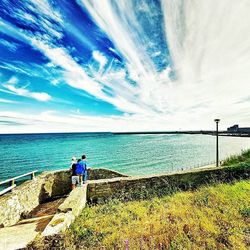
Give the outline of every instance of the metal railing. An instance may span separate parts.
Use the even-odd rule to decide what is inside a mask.
[[[169,169],[165,171],[165,173],[182,172],[188,170],[193,170],[208,166],[208,167],[212,165],[216,166],[216,161],[210,161],[208,162],[198,163],[194,165],[185,166],[177,168],[176,169],[176,165],[175,167],[173,163],[172,165]],[[220,165],[225,161],[223,160],[221,160],[220,163]]]
[[[215,168],[216,164],[216,161],[209,161],[211,162],[206,162],[200,163],[193,165],[187,166],[189,167],[185,167],[178,169],[176,170],[178,171],[191,170],[198,169],[204,167],[208,167],[213,165]],[[220,167],[222,165],[225,160],[220,160],[219,163]],[[173,168],[172,166],[172,170],[173,172]]]
[[[9,184],[9,187],[6,188],[0,191],[0,196],[10,191],[17,186],[15,182],[18,179],[22,178],[26,176],[30,176],[32,181],[35,177],[35,172],[36,174],[37,170],[35,171],[29,172],[22,175],[11,178],[4,181],[2,181],[0,182],[0,186],[6,184],[4,185]]]
[[[203,167],[212,165],[216,165],[216,161],[211,161],[209,162],[205,162],[196,164],[189,167],[189,169],[193,169]]]

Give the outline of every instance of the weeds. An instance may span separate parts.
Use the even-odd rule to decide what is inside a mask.
[[[240,163],[248,163],[249,166],[250,164],[250,149],[246,150],[242,150],[241,154],[237,155],[233,155],[229,157],[223,162],[222,166],[229,166],[236,165]]]
[[[248,243],[249,233],[246,228],[249,228],[250,200],[250,181],[241,181],[234,184],[220,184],[209,187],[204,187],[192,192],[179,192],[171,196],[165,196],[148,200],[130,201],[124,203],[120,201],[111,201],[106,204],[88,207],[83,212],[72,225],[66,233],[66,240],[69,248],[73,247],[85,249],[246,249],[249,247]]]

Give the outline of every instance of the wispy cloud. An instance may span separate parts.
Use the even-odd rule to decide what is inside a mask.
[[[110,1],[101,2],[97,1],[82,0],[78,1],[83,8],[87,8],[89,12],[98,25],[109,35],[116,47],[126,60],[127,69],[130,77],[136,81],[137,88],[132,89],[137,98],[136,103],[145,110],[145,106],[158,113],[166,114],[172,113],[174,118],[185,112],[193,111],[193,104],[204,103],[203,108],[196,107],[195,111],[201,116],[205,109],[216,115],[222,115],[228,107],[233,110],[232,106],[236,99],[245,99],[247,82],[250,77],[248,70],[250,62],[249,57],[250,53],[249,46],[250,36],[248,30],[250,21],[247,12],[247,1],[237,8],[237,3],[230,5],[228,13],[223,12],[228,1],[221,1],[214,14],[215,1],[196,3],[194,12],[194,1],[187,1],[184,6],[181,1],[161,1],[165,27],[165,34],[172,58],[166,68],[158,72],[151,56],[156,55],[157,50],[150,54],[149,47],[154,46],[153,40],[148,36],[146,23],[138,14],[133,1],[121,1],[117,3]],[[151,19],[151,13],[155,16],[155,10],[159,12],[153,3],[144,2],[140,9],[147,12],[147,17]],[[230,30],[237,30],[237,36],[233,39]],[[133,95],[126,96],[126,100],[133,101]],[[174,71],[176,76],[173,80],[170,74]],[[148,23],[154,23],[153,17]],[[121,90],[124,83],[121,78]],[[158,32],[156,26],[153,32]],[[245,20],[242,24],[242,16]],[[241,51],[245,51],[244,56]],[[230,95],[232,91],[234,95]]]
[[[65,48],[59,47],[54,44],[54,40],[49,36],[42,36],[39,34],[34,35],[29,32],[19,32],[17,28],[14,32],[19,34],[19,37],[23,38],[24,42],[28,41],[32,46],[43,53],[55,65],[61,67],[64,71],[64,78],[66,83],[75,88],[81,89],[98,98],[104,101],[111,103],[119,109],[125,112],[134,112],[139,113],[152,112],[153,110],[145,101],[141,102],[141,99],[138,98],[138,89],[130,84],[125,78],[121,79],[113,78],[108,79],[109,77],[118,76],[119,73],[115,74],[113,68],[111,71],[107,71],[103,78],[100,78],[100,71],[92,72],[92,77],[89,77],[85,69],[76,62]],[[93,52],[93,54],[100,64],[100,70],[106,63],[105,57],[101,53]],[[105,86],[112,90],[112,95],[107,94],[105,90]],[[6,30],[11,30],[14,28],[8,24],[4,23],[9,28]],[[135,91],[131,91],[133,87]]]
[[[16,43],[7,41],[8,40],[0,39],[0,44],[7,48],[9,51],[14,52],[17,50],[18,46]]]
[[[8,8],[7,3],[3,9],[5,15],[10,15],[17,20],[18,26],[0,18],[0,25],[5,34],[26,43],[39,53],[43,59],[43,64],[15,61],[10,62],[1,62],[0,67],[16,74],[22,74],[31,77],[35,76],[50,81],[53,88],[63,88],[65,84],[78,90],[80,95],[87,93],[95,98],[111,104],[117,109],[127,114],[120,117],[82,117],[89,121],[85,129],[100,128],[95,123],[100,122],[104,130],[108,130],[106,125],[113,129],[118,125],[128,130],[172,128],[180,126],[185,127],[196,126],[200,128],[210,122],[213,118],[218,116],[229,122],[236,120],[249,123],[249,93],[248,89],[250,78],[250,36],[249,29],[250,17],[248,13],[249,0],[242,0],[240,4],[233,2],[228,5],[228,0],[214,1],[198,1],[186,0],[184,5],[182,0],[142,1],[122,0],[118,1],[78,0],[77,2],[82,11],[79,15],[87,12],[98,28],[94,38],[81,32],[81,26],[86,25],[91,28],[90,21],[80,20],[74,27],[73,22],[68,24],[64,14],[62,4],[57,6],[54,2],[29,0],[20,7],[19,3],[9,4],[12,8]],[[34,92],[26,88],[17,86],[14,78],[1,91],[31,98],[41,101],[49,101],[52,97],[44,91]],[[102,40],[100,34],[104,34],[110,42],[106,49],[98,48],[91,43],[91,39]],[[48,127],[55,123],[61,122],[59,115],[53,114],[47,114],[45,119],[51,119]],[[74,47],[74,43],[86,46],[86,50],[77,51]],[[72,123],[68,124],[68,128],[75,125],[76,120],[83,118],[71,116]],[[79,106],[70,108],[77,110]],[[103,43],[106,47],[106,39]]]
[[[15,84],[19,81],[18,80],[15,76],[12,76],[7,82],[7,84],[11,84],[9,85]]]
[[[21,123],[12,121],[4,120],[0,120],[0,127],[3,126],[14,126],[14,127],[22,125],[27,125],[25,123]]]
[[[64,78],[66,83],[75,88],[81,89],[98,98],[102,100],[110,103],[114,105],[121,110],[128,112],[132,112],[145,113],[145,111],[136,101],[134,97],[134,92],[132,99],[129,100],[125,98],[128,93],[124,92],[116,93],[115,91],[113,96],[107,95],[104,90],[104,86],[109,86],[113,87],[112,80],[108,82],[102,81],[100,82],[101,78],[89,77],[84,68],[81,67],[68,53],[64,48],[58,47],[52,47],[53,45],[44,42],[35,38],[31,38],[32,44],[43,53],[56,65],[61,67],[64,71]],[[119,79],[121,88],[128,89],[132,87],[128,85],[126,81]],[[98,77],[98,71],[96,75]]]
[[[98,51],[93,51],[92,56],[93,54],[93,58],[99,63],[99,72],[102,72],[103,68],[106,64],[107,63],[107,59],[103,54]]]
[[[0,103],[17,103],[17,101],[10,100],[8,99],[0,98]]]
[[[34,77],[42,79],[49,81],[53,85],[58,85],[61,80],[62,76],[62,70],[56,67],[49,64],[41,64],[29,62],[13,61],[7,63],[7,62],[2,61],[1,63],[0,61],[0,69],[4,69],[9,71],[13,73],[14,74],[20,74],[29,77]]]
[[[55,8],[55,7],[51,5],[49,1],[45,0],[28,0],[22,3],[22,7],[21,9],[19,3],[15,2],[11,3],[11,8],[9,8],[10,3],[7,1],[2,3],[3,5],[2,11],[6,14],[19,20],[19,22],[23,22],[24,24],[28,25],[30,33],[34,33],[31,31],[35,29],[35,33],[41,35],[49,36],[52,38],[57,38],[57,39],[61,38],[61,25],[63,24],[63,20],[59,12]],[[28,32],[28,29],[25,31]]]
[[[120,1],[119,4],[109,1],[102,3],[95,1],[81,0],[83,1],[78,1],[81,6],[87,9],[98,25],[108,34],[110,39],[112,40],[116,47],[126,60],[126,69],[130,78],[136,82],[137,86],[131,86],[133,92],[128,95],[128,92],[123,97],[131,103],[135,103],[146,112],[161,112],[166,110],[166,106],[162,107],[163,102],[158,101],[159,97],[163,100],[163,94],[159,95],[167,90],[164,84],[170,81],[169,77],[166,73],[163,80],[161,74],[159,74],[155,64],[150,57],[149,48],[155,46],[146,31],[146,27],[142,21],[138,17],[134,7],[132,1]],[[155,19],[151,19],[151,15],[160,15],[154,12],[161,11],[152,3],[151,5],[141,6],[144,12],[147,6],[151,11],[148,14],[147,18],[148,24],[155,28],[157,33],[159,26]],[[111,75],[104,76],[106,81],[109,76],[109,87],[116,89],[120,88],[119,95],[123,89],[129,88],[130,82],[125,78],[121,78],[118,84],[110,77]]]
[[[44,92],[33,92],[29,90],[28,90],[26,86],[22,87],[17,87],[14,85],[18,83],[18,79],[15,77],[11,77],[6,83],[2,85],[5,89],[7,89],[6,93],[8,93],[20,96],[36,99],[36,100],[44,102],[50,101],[52,98],[50,95]],[[1,89],[1,91],[5,92],[4,89]]]
[[[0,112],[0,118],[7,120],[11,122],[22,123],[26,123],[26,125],[17,129],[21,133],[25,131],[34,132],[45,131],[56,132],[79,131],[91,132],[98,131],[121,131],[152,130],[152,127],[158,126],[160,130],[164,130],[163,124],[167,123],[167,119],[163,119],[159,117],[147,117],[140,115],[107,116],[102,116],[98,117],[94,116],[81,115],[75,112],[69,114],[65,114],[59,113],[52,111],[48,111],[36,114],[30,114],[13,112],[4,112]],[[7,126],[4,128],[2,125],[2,132],[7,132],[11,133],[13,131]],[[158,124],[161,119],[161,125]]]
[[[5,84],[6,85],[2,85],[14,94],[19,95],[17,96],[22,96],[35,99],[39,101],[45,102],[50,100],[52,99],[51,96],[44,92],[32,92],[25,88],[18,88],[14,86]]]
[[[11,129],[7,124],[1,126],[1,133],[24,133],[28,131],[32,133],[44,131],[49,132],[80,132],[111,131],[115,132],[118,131],[164,131],[172,129],[176,130],[183,129],[181,130],[195,129],[199,130],[202,129],[214,129],[213,117],[214,119],[213,113],[205,111],[203,115],[201,116],[195,113],[178,113],[173,120],[171,114],[163,116],[161,115],[144,115],[136,114],[130,115],[126,114],[119,116],[91,116],[79,114],[78,112],[64,113],[49,110],[49,111],[34,114],[30,114],[17,112],[0,111],[0,120],[7,120],[11,122],[21,123],[26,125],[15,128],[13,125]],[[242,122],[242,126],[247,126],[248,118],[250,114],[247,107],[241,107],[245,115],[243,119],[241,114],[237,112],[237,108],[233,110],[234,118],[228,118],[228,114],[224,114],[222,118],[223,122],[224,123],[219,126],[224,129],[229,125],[233,124],[235,120],[241,119]],[[191,118],[194,123],[189,123]]]

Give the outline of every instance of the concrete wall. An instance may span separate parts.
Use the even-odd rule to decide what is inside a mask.
[[[193,189],[205,184],[216,182],[229,182],[235,179],[244,179],[250,177],[250,167],[236,168],[225,168],[221,167],[219,168],[215,168],[195,170],[163,175],[155,175],[140,177],[129,177],[125,178],[123,177],[106,180],[89,181],[87,196],[88,202],[93,203],[98,203],[113,198],[117,198],[125,200],[138,199],[155,196],[159,196],[180,190]]]

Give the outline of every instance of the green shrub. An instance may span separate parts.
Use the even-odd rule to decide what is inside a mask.
[[[240,210],[240,214],[245,218],[250,218],[250,206],[248,207],[244,207],[241,209]]]
[[[224,161],[222,165],[225,166],[229,166],[234,165],[245,162],[249,164],[250,162],[250,149],[246,150],[242,150],[241,154],[237,155],[233,155],[229,157]]]

